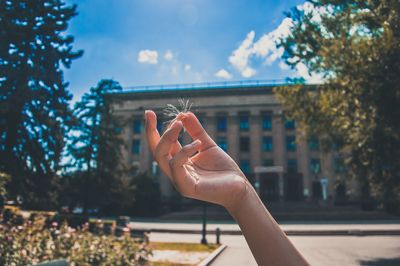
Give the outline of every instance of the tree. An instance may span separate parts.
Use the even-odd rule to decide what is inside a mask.
[[[0,124],[1,129],[0,142],[0,171],[10,175],[11,180],[8,186],[8,193],[13,197],[22,196],[24,205],[37,208],[50,208],[55,201],[54,188],[54,180],[56,173],[60,168],[60,158],[64,143],[63,139],[70,116],[67,104],[72,95],[66,90],[68,83],[64,82],[62,66],[69,68],[72,60],[82,56],[82,51],[72,51],[73,36],[64,34],[67,28],[69,20],[76,15],[76,6],[67,6],[60,0],[39,0],[35,1],[23,0],[1,0],[0,5]]]
[[[68,146],[69,153],[72,157],[70,165],[74,173],[75,178],[81,178],[83,182],[77,182],[82,184],[80,193],[82,194],[84,212],[86,215],[89,208],[99,208],[103,213],[108,214],[121,211],[127,206],[121,206],[130,201],[126,199],[131,193],[127,192],[130,188],[129,183],[124,174],[128,170],[120,163],[121,159],[121,153],[123,142],[121,138],[120,131],[124,122],[121,118],[115,116],[113,112],[113,105],[118,103],[112,97],[112,93],[121,91],[122,87],[116,81],[110,80],[101,80],[96,87],[90,89],[90,92],[84,94],[81,100],[75,104],[74,111],[76,122],[70,135],[70,142]]]
[[[307,134],[318,133],[323,136],[328,148],[333,142],[345,158],[345,162],[351,175],[359,179],[366,195],[371,190],[373,194],[383,200],[387,207],[394,206],[394,200],[400,200],[400,83],[400,2],[396,0],[370,1],[356,0],[339,1],[328,0],[315,0],[293,9],[287,15],[293,20],[290,34],[280,40],[279,46],[285,48],[283,57],[288,64],[294,67],[299,64],[304,64],[312,75],[320,75],[325,83],[321,85],[309,86],[301,85],[276,91],[288,114],[300,122],[301,126]]]

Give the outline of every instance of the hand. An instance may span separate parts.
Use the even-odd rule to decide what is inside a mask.
[[[207,133],[193,113],[180,113],[160,138],[156,125],[157,121],[156,114],[152,111],[146,111],[146,133],[149,146],[162,171],[167,175],[180,193],[185,196],[222,205],[228,209],[234,208],[239,201],[246,195],[251,186],[245,176],[232,158],[219,148]],[[179,135],[184,126],[188,133],[194,141],[182,148],[178,140]]]

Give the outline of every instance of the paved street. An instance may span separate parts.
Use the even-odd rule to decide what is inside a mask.
[[[400,265],[400,236],[370,236],[366,237],[348,236],[296,236],[290,238],[296,246],[312,265],[330,266],[343,265],[350,266],[354,265],[371,266],[394,266]],[[243,236],[229,235],[223,235],[221,239],[222,243],[227,244],[228,248],[214,261],[212,265],[222,266],[229,265],[257,265],[251,254]],[[151,241],[188,242],[200,242],[201,235],[187,234],[152,233],[150,237]],[[208,242],[215,242],[215,235],[209,235]]]

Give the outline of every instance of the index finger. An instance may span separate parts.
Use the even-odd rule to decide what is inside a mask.
[[[194,141],[195,140],[199,139],[201,141],[201,145],[199,150],[202,151],[217,145],[214,141],[208,134],[203,127],[200,122],[197,118],[192,112],[187,112],[189,113],[180,113],[177,117],[178,120],[182,121],[183,124],[188,133]]]
[[[160,135],[157,129],[157,119],[156,115],[153,111],[147,110],[145,112],[145,118],[146,123],[145,124],[146,132],[146,136],[148,144],[152,153],[154,153],[154,151],[160,139]]]

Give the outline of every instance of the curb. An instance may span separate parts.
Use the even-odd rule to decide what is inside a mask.
[[[363,230],[353,229],[351,230],[284,230],[285,234],[289,236],[400,236],[400,230]],[[146,229],[143,231],[158,233],[165,233],[188,234],[201,234],[203,231],[199,230],[175,229]],[[242,235],[242,232],[238,230],[220,230],[221,235]],[[208,230],[206,234],[216,234],[216,230]]]
[[[225,249],[228,246],[224,244],[222,245],[208,256],[208,257],[198,264],[197,266],[207,266],[211,264]]]

